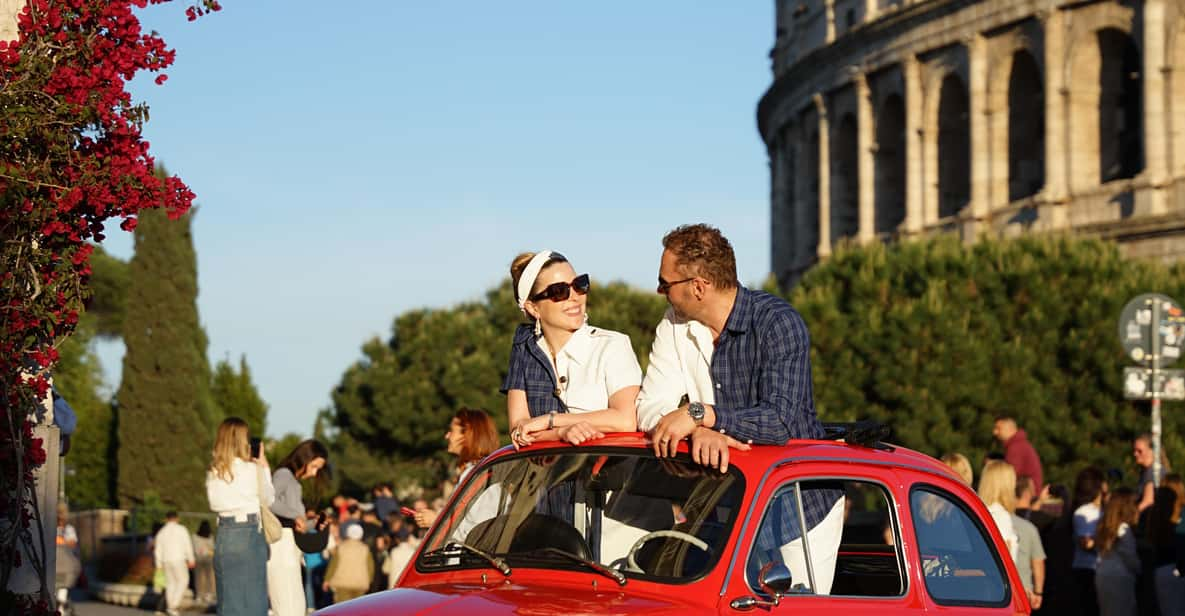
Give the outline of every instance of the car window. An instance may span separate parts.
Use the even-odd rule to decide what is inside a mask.
[[[761,569],[771,562],[780,562],[790,568],[795,593],[871,597],[898,597],[904,593],[906,586],[900,543],[900,535],[887,490],[879,484],[853,479],[830,479],[795,482],[780,488],[768,503],[746,566],[746,577],[751,591],[762,594],[758,581]],[[826,496],[823,502],[832,503],[838,498],[842,503],[833,520],[825,518],[809,531],[806,540],[813,558],[806,558],[799,523],[798,491],[800,487],[805,499],[810,500],[812,493]]]
[[[1002,562],[993,545],[985,528],[972,511],[955,496],[932,486],[919,486],[911,491],[910,504],[926,588],[936,603],[948,605],[1002,606],[1009,600],[1009,593]]]
[[[692,463],[686,455],[670,459],[656,459],[646,450],[612,448],[548,450],[546,455],[525,453],[502,458],[477,470],[461,488],[456,499],[443,513],[417,563],[417,570],[426,571],[447,567],[486,566],[484,561],[448,553],[435,557],[424,557],[454,542],[461,542],[503,559],[512,567],[583,568],[577,561],[559,554],[557,550],[610,567],[632,577],[678,583],[694,581],[709,572],[722,555],[743,500],[744,478],[734,465],[726,474]]]

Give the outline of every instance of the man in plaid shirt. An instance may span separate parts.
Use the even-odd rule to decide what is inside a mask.
[[[730,449],[747,450],[751,444],[784,444],[791,439],[819,439],[825,434],[814,409],[809,352],[809,333],[800,315],[786,301],[767,293],[746,289],[737,281],[734,251],[727,239],[717,229],[703,224],[681,226],[664,236],[657,292],[666,295],[670,306],[656,330],[656,336],[638,400],[639,429],[651,432],[655,453],[660,457],[675,455],[679,440],[690,439],[692,457],[697,463],[727,471]],[[830,589],[842,529],[843,493],[834,489],[803,489],[801,498],[817,593],[826,594]],[[771,556],[780,552],[796,581],[807,582],[800,528],[792,501],[776,508],[789,514],[766,522],[759,532],[758,549]]]

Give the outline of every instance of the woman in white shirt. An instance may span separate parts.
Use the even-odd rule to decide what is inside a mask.
[[[1095,534],[1094,541],[1099,556],[1095,571],[1095,587],[1100,616],[1134,616],[1137,612],[1136,582],[1141,569],[1135,537],[1131,527],[1136,524],[1139,514],[1139,500],[1136,493],[1128,488],[1119,488],[1109,496]]]
[[[1015,494],[1016,476],[1014,468],[1009,464],[1001,460],[990,460],[984,467],[980,480],[978,494],[991,514],[1014,562],[1018,553],[1018,537],[1013,526],[1011,516],[1015,509]]]
[[[267,546],[261,530],[259,515],[261,503],[269,507],[275,498],[267,461],[262,448],[257,458],[251,458],[247,424],[236,416],[223,421],[218,429],[213,450],[213,460],[207,474],[206,487],[211,510],[218,515],[218,531],[215,542],[214,566],[216,575],[217,611],[220,616],[266,616],[268,611],[267,580]]]
[[[519,327],[513,341],[508,373],[502,389],[507,395],[507,409],[512,441],[517,448],[539,440],[561,440],[574,444],[602,436],[605,432],[631,432],[637,429],[637,399],[642,373],[627,335],[589,325],[586,311],[590,282],[588,274],[578,275],[565,257],[552,251],[520,254],[512,263],[510,270],[517,305],[530,322]]]
[[[458,488],[462,486],[467,477],[480,460],[492,453],[498,446],[498,432],[493,420],[485,410],[480,409],[460,408],[450,422],[449,430],[445,435],[447,453],[457,456],[457,467],[459,471]],[[489,486],[469,508],[464,518],[458,524],[452,536],[463,542],[474,525],[496,515],[501,492],[497,486]],[[416,511],[414,518],[417,525],[422,528],[429,528],[439,515],[439,510],[425,508]]]

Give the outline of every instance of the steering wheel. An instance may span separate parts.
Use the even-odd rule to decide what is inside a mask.
[[[644,544],[654,539],[666,537],[673,538],[689,543],[694,546],[705,552],[709,551],[709,547],[706,542],[693,535],[682,531],[672,530],[659,530],[648,533],[637,540],[628,552],[627,561],[627,566],[629,571],[637,573],[643,573],[642,569],[637,563],[635,558],[636,554]]]

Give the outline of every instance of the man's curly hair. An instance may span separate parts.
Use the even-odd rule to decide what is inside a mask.
[[[716,286],[723,289],[736,288],[738,284],[734,251],[730,243],[717,228],[704,224],[681,225],[667,234],[662,239],[663,248],[670,251],[675,255],[678,264],[690,274],[706,279]]]

